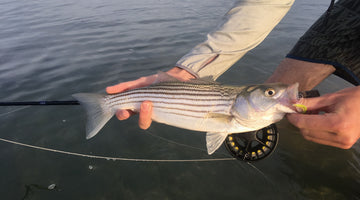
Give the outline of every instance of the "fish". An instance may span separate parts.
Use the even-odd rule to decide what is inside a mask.
[[[206,141],[207,151],[209,155],[213,154],[222,144],[229,134],[247,132],[257,130],[279,121],[284,117],[286,113],[295,113],[294,103],[298,101],[298,83],[290,85],[279,83],[248,85],[241,86],[225,85],[211,81],[202,81],[197,80],[188,82],[172,81],[159,82],[146,87],[138,88],[115,94],[107,95],[88,93],[80,93],[72,95],[85,107],[87,115],[86,138],[89,139],[95,136],[102,128],[115,114],[117,110],[122,109],[131,110],[135,112],[139,112],[141,103],[146,100],[152,102],[153,110],[151,118],[154,121],[181,128],[195,131],[206,132]]]

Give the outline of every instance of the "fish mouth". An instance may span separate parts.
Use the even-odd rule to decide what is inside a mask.
[[[294,83],[286,88],[281,98],[280,99],[280,103],[282,106],[281,110],[282,110],[287,113],[296,113],[296,107],[294,106],[292,106],[298,102],[299,102],[299,90],[298,92],[299,83]]]

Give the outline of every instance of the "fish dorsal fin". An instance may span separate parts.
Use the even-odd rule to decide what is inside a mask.
[[[226,138],[228,134],[229,133],[216,133],[208,132],[206,135],[207,150],[209,155],[213,154],[222,144]]]
[[[218,82],[214,81],[203,80],[202,78],[200,79],[193,79],[189,81],[186,81],[193,84],[204,85],[222,85]]]
[[[207,76],[205,77],[204,77],[196,79],[192,79],[187,82],[189,82],[195,84],[214,84],[218,85],[221,83],[214,81],[212,76]]]
[[[180,81],[174,77],[170,75],[165,72],[161,71],[158,71],[156,80],[152,83],[155,84],[165,82],[182,82]]]

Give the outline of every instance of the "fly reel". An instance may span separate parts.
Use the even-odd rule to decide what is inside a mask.
[[[268,156],[273,152],[277,145],[279,138],[279,134],[275,124],[271,124],[271,125],[258,130],[245,133],[240,133],[228,135],[225,141],[226,148],[232,156],[240,160],[245,161],[255,161],[260,160]]]
[[[258,130],[245,133],[240,133],[228,135],[224,142],[227,149],[232,156],[240,160],[245,161],[255,161],[260,160],[268,156],[273,152],[277,145],[279,138],[279,134],[275,124],[272,124],[268,126]],[[321,96],[318,90],[311,90],[309,91],[303,91],[298,93],[298,99],[305,98],[309,98]],[[306,113],[306,108],[304,105],[305,109],[303,107],[302,111]]]

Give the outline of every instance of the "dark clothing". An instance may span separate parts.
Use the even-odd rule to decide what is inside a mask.
[[[300,60],[319,63],[330,64],[336,68],[335,74],[355,85],[360,85],[360,0],[339,0],[330,11],[328,14],[323,14],[298,41],[297,43],[287,56],[287,57]]]

